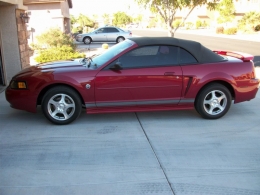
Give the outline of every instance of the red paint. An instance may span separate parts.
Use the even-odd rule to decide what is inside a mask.
[[[24,90],[11,89],[10,86],[6,89],[6,98],[13,108],[24,110],[31,112],[36,112],[37,103],[42,97],[44,90],[54,85],[67,85],[76,90],[85,104],[92,104],[92,107],[87,108],[87,113],[120,112],[146,111],[165,110],[192,109],[197,95],[202,88],[209,83],[214,82],[218,82],[228,86],[234,93],[234,102],[236,103],[253,99],[258,91],[259,84],[259,80],[255,78],[254,68],[251,55],[240,54],[236,53],[239,59],[230,58],[226,61],[218,63],[167,66],[162,67],[115,70],[103,70],[106,66],[117,58],[117,55],[102,66],[97,68],[85,67],[79,63],[75,65],[66,67],[61,65],[57,68],[44,69],[37,67],[33,67],[23,70],[12,79],[15,80],[21,80],[27,82],[28,89]],[[219,54],[230,55],[231,52],[218,51]],[[113,107],[109,106],[112,103],[118,103],[123,105]],[[153,102],[146,105],[140,105],[142,102]],[[137,45],[133,45],[127,50],[137,47]],[[86,90],[87,83],[92,87]],[[122,54],[127,52],[123,50]]]

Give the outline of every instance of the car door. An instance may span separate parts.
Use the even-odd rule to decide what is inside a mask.
[[[93,41],[98,42],[107,41],[107,29],[105,28],[101,28],[97,30],[96,30],[92,36],[93,37],[91,37]]]
[[[115,28],[111,27],[108,27],[107,30],[107,41],[111,42],[115,42],[117,38],[120,34],[119,30]]]
[[[152,106],[163,105],[172,106],[179,103],[182,89],[182,72],[181,68],[178,64],[178,48],[173,46],[147,46],[145,47],[137,48],[123,55],[102,70],[96,75],[95,84],[96,107],[125,106]],[[119,64],[121,68],[115,69],[115,64]]]

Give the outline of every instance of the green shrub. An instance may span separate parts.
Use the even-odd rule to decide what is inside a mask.
[[[175,20],[173,23],[173,27],[175,28],[179,27],[182,21],[180,20]]]
[[[200,28],[201,26],[202,28],[202,22],[199,20],[197,20],[196,23],[196,29]]]
[[[210,22],[208,21],[203,21],[201,27],[207,28],[206,27],[210,26]]]
[[[192,28],[193,27],[193,23],[191,22],[187,22],[185,25],[186,29],[188,30]]]
[[[229,28],[224,30],[224,34],[231,35],[233,35],[237,33],[237,28],[233,27],[234,28]]]
[[[255,31],[260,31],[260,24],[255,27]]]
[[[223,34],[224,32],[224,27],[217,27],[216,29],[216,33],[219,34]]]
[[[85,54],[81,53],[80,53],[76,51],[71,47],[67,46],[63,45],[65,46],[59,47],[55,47],[49,48],[45,50],[40,51],[38,56],[35,59],[36,62],[40,63],[52,61],[63,60],[73,59],[77,58],[81,58],[85,57]]]
[[[245,32],[250,32],[248,33],[255,32],[257,26],[260,25],[259,23],[260,19],[260,12],[249,12],[245,14],[239,22],[238,25],[239,29]]]
[[[35,43],[31,45],[32,49],[36,50],[40,49],[44,49],[54,47],[60,47],[64,45],[66,45],[71,47],[75,50],[76,46],[73,41],[73,38],[68,34],[63,33],[60,29],[56,28],[50,28],[50,29],[38,36],[36,36],[36,43]]]
[[[76,27],[73,27],[71,31],[72,33],[76,33],[83,32],[83,28],[80,26]]]

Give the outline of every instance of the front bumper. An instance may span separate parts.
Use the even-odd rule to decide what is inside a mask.
[[[78,37],[77,36],[75,40],[78,42],[83,42],[83,39]]]
[[[23,110],[35,113],[36,112],[37,102],[37,95],[33,94],[30,90],[22,90],[12,89],[9,87],[8,87],[5,92],[6,100],[9,102],[11,107],[16,109]]]

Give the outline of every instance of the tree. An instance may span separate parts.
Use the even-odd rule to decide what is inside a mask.
[[[245,31],[253,31],[257,30],[256,27],[260,25],[260,13],[254,12],[249,12],[245,14],[239,22],[239,28]]]
[[[143,17],[143,16],[144,15],[140,14],[132,20],[134,20],[134,22],[139,23],[142,21]]]
[[[86,16],[82,14],[81,13],[77,19],[77,22],[80,26],[84,28],[85,27],[89,27],[93,28],[95,24],[95,22]]]
[[[234,0],[222,0],[217,6],[216,8],[219,13],[219,16],[217,20],[219,24],[224,23],[230,22],[234,19],[235,15],[235,7],[233,1]]]
[[[132,18],[125,13],[123,12],[118,12],[114,14],[113,19],[113,25],[118,26],[122,26],[132,22]]]
[[[106,13],[102,15],[104,24],[110,24],[110,15]]]
[[[146,7],[149,7],[152,12],[159,13],[166,25],[168,30],[168,36],[173,37],[175,32],[183,22],[184,24],[185,20],[176,28],[174,31],[173,24],[174,18],[178,10],[189,9],[189,11],[185,18],[186,19],[189,15],[194,9],[196,7],[202,5],[207,5],[210,10],[215,8],[216,6],[216,2],[219,0],[212,0],[209,2],[206,0],[134,0],[140,5],[142,5]]]
[[[70,15],[70,20],[71,26],[72,26],[77,23],[77,19],[74,15]]]

